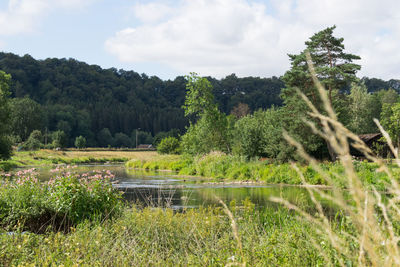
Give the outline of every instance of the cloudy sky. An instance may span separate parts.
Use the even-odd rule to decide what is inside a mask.
[[[194,71],[202,75],[209,75],[220,78],[233,73],[239,76],[259,76],[263,77],[280,76],[290,67],[287,53],[296,54],[305,48],[304,43],[312,34],[329,26],[336,25],[335,35],[345,39],[344,43],[347,51],[361,56],[362,71],[358,75],[385,79],[400,78],[400,1],[394,0],[180,0],[0,0],[0,51],[11,52],[21,55],[29,54],[38,59],[43,59],[48,57],[73,58],[106,68],[113,67],[159,76],[163,79],[172,79],[178,75],[184,75]]]

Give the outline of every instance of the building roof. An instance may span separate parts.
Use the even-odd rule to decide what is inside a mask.
[[[152,144],[140,144],[140,146],[139,144],[137,148],[145,149],[152,148],[153,148]]]
[[[362,134],[357,136],[364,142],[367,143],[373,140],[375,140],[383,136],[382,135],[381,133],[373,133],[369,134]]]

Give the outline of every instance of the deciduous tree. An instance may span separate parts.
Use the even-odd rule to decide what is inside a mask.
[[[233,127],[233,121],[231,117],[220,112],[217,105],[214,101],[214,97],[212,93],[213,88],[211,84],[206,78],[200,77],[197,74],[193,73],[187,77],[187,93],[185,103],[183,107],[186,116],[192,116],[192,120],[186,134],[182,138],[183,151],[192,154],[202,154],[207,153],[213,150],[217,150],[226,152],[230,152],[230,134]],[[198,120],[194,122],[196,118]]]
[[[0,159],[7,159],[11,156],[12,150],[11,142],[9,137],[10,131],[10,111],[9,107],[8,98],[10,94],[9,89],[11,78],[11,76],[0,70]]]
[[[396,148],[400,146],[400,103],[397,103],[393,104],[384,104],[382,109],[381,120],[382,125],[387,132],[391,135],[392,141],[396,144]]]
[[[13,135],[17,136],[23,141],[27,140],[30,134],[34,130],[38,130],[42,129],[43,123],[43,119],[44,115],[41,107],[38,103],[27,97],[22,98],[15,98],[10,101],[11,113],[11,126]]]

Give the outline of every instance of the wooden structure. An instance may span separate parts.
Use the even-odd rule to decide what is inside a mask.
[[[141,144],[136,148],[141,149],[154,149],[153,145],[151,144]]]
[[[391,156],[391,153],[389,148],[386,142],[382,140],[383,135],[380,133],[372,133],[368,134],[361,134],[357,136],[372,150],[379,156],[382,157],[386,157]],[[351,150],[351,155],[359,157],[364,157],[364,156],[361,152],[357,150],[352,147]]]
[[[382,137],[382,134],[380,133],[374,133],[370,134],[362,134],[357,136],[369,147],[372,148],[374,144],[374,143],[379,142],[383,143],[382,142],[378,140]]]

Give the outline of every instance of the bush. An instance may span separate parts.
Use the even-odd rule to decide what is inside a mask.
[[[167,137],[162,140],[161,141],[157,147],[157,149],[158,153],[163,154],[179,154],[180,152],[180,144],[178,139],[174,137]]]
[[[78,136],[80,137],[76,137],[75,142],[75,146],[79,149],[85,148],[86,144],[86,138],[82,136]]]
[[[252,115],[245,116],[236,122],[234,127],[233,142],[233,153],[249,158],[258,157],[263,157],[278,158],[278,156],[281,152],[282,148],[282,130],[281,119],[283,115],[281,110],[273,107],[271,109],[264,111],[261,110],[257,111]]]
[[[41,148],[43,144],[42,143],[42,133],[38,130],[33,130],[26,142],[23,145],[23,149],[26,150],[37,150]]]
[[[12,149],[12,144],[10,138],[7,136],[0,136],[0,160],[5,160],[10,158],[13,152]]]
[[[47,182],[42,182],[38,181],[37,176],[33,169],[18,172],[0,188],[0,225],[6,229],[11,230],[16,227],[33,232],[43,232],[49,227],[56,230],[61,230],[68,231],[71,226],[74,226],[85,220],[101,220],[118,214],[122,207],[122,204],[120,192],[113,188],[111,181],[114,176],[108,172],[103,173],[95,172],[78,175],[74,174],[69,171],[55,170],[62,172]]]
[[[116,133],[114,137],[114,146],[117,147],[121,148],[124,147],[131,147],[132,145],[131,139],[126,134],[122,133]]]
[[[53,132],[52,136],[53,142],[53,146],[56,148],[63,148],[67,147],[68,143],[68,138],[64,131],[59,130],[54,132]]]

